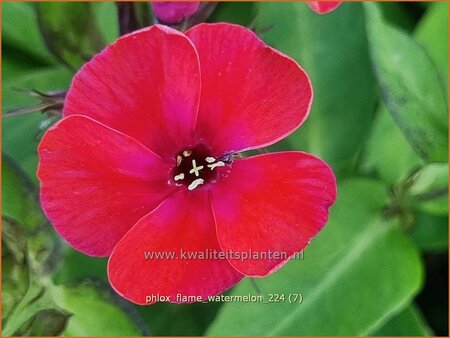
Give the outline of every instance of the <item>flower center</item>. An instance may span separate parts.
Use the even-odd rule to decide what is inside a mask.
[[[185,149],[176,156],[176,165],[173,171],[173,179],[178,186],[182,184],[187,186],[188,190],[193,190],[209,181],[214,180],[217,174],[217,168],[225,166],[224,162],[215,158],[210,155],[210,150],[205,146],[200,144],[190,149]]]

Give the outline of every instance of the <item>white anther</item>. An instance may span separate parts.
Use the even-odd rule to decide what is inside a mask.
[[[185,150],[184,152],[183,150],[183,156],[185,157],[189,157],[192,153],[193,152],[189,150]]]
[[[175,181],[183,180],[185,176],[184,173],[179,173],[181,174],[176,175],[174,178]]]
[[[182,161],[182,158],[179,154],[176,159],[176,165],[179,166],[180,165]]]
[[[213,157],[206,157],[205,160],[207,163],[212,163],[216,161],[217,160]]]
[[[193,168],[188,172],[191,174],[195,174],[198,178],[199,174],[199,171],[203,169],[205,167],[203,166],[198,166],[197,167],[196,162],[194,158],[192,161],[192,166]]]
[[[190,190],[190,191],[195,189],[196,188],[200,185],[204,183],[204,180],[200,178],[195,180],[188,186],[188,190]]]
[[[208,166],[206,167],[208,167],[212,170],[216,168],[217,167],[221,167],[225,166],[225,163],[221,161],[218,161],[218,162],[206,165]]]

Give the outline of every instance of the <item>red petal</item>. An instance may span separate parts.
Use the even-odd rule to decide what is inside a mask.
[[[283,138],[295,130],[306,118],[312,102],[312,89],[308,76],[295,61],[266,45],[250,30],[236,25],[221,23],[217,24],[200,24],[189,30],[186,34],[195,44],[200,58],[202,85],[201,99],[196,130],[199,135],[206,139],[216,154],[220,154],[267,146]]]
[[[154,209],[173,189],[167,184],[169,168],[158,156],[133,139],[109,128],[87,117],[74,115],[64,119],[47,131],[40,144],[38,151],[40,159],[38,174],[41,184],[41,206],[59,234],[71,245],[78,250],[93,256],[107,256],[125,233],[142,217]]]
[[[264,276],[277,269],[296,252],[300,252],[321,229],[328,219],[328,208],[335,202],[336,188],[335,178],[332,171],[325,163],[311,155],[300,152],[282,152],[251,157],[234,161],[232,169],[228,178],[217,182],[212,188],[212,204],[215,217],[219,242],[223,250],[232,250],[236,252],[256,252],[260,255],[266,255],[268,259],[230,260],[231,264],[239,271],[248,276]],[[278,253],[279,257],[270,256],[269,250]]]
[[[186,191],[180,191],[163,202],[160,207],[139,221],[116,246],[109,260],[108,267],[108,274],[111,284],[116,291],[125,298],[137,304],[150,304],[156,302],[155,297],[146,303],[146,297],[171,296],[170,302],[178,303],[187,301],[176,298],[177,293],[186,296],[200,296],[203,300],[208,296],[221,293],[239,281],[243,277],[224,259],[182,259],[180,251],[197,253],[212,250],[220,252],[208,195],[203,191],[190,192]],[[161,258],[145,259],[145,252],[176,254],[178,259]]]
[[[200,84],[198,57],[192,43],[181,33],[167,27],[157,25],[126,35],[97,55],[81,69],[75,77],[66,99],[64,110],[64,115],[78,114],[87,115],[108,126],[129,135],[160,155],[165,156],[172,156],[183,147],[190,144],[198,108]]]
[[[338,2],[330,1],[331,2],[323,1],[310,1],[306,4],[314,11],[319,14],[325,14],[330,12],[334,10],[338,7],[339,7],[342,2]]]

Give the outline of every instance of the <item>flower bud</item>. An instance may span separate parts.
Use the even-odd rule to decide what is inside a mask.
[[[167,2],[160,1],[156,2],[152,2],[152,9],[155,16],[161,23],[170,24],[178,24],[187,18],[191,17],[198,9],[200,2]]]

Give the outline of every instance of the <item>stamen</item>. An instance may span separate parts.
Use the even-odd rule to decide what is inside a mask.
[[[204,183],[204,180],[200,178],[195,180],[188,186],[188,190],[190,190],[190,191],[195,189],[196,188],[200,185]]]
[[[184,173],[179,173],[181,174],[176,175],[174,178],[175,181],[183,180],[185,176]]]
[[[182,185],[189,190],[193,190],[202,185],[207,185],[215,182],[218,175],[225,175],[225,172],[220,171],[225,170],[229,162],[230,162],[229,157],[223,158],[213,156],[212,150],[207,145],[199,144],[193,147],[181,149],[172,159],[172,165],[173,167],[169,176],[169,180],[174,186],[178,186]],[[219,167],[225,167],[220,170],[213,170]]]
[[[200,165],[200,166],[197,167],[195,158],[194,160],[193,158],[192,162],[192,167],[193,167],[189,172],[190,174],[194,174],[193,173],[198,177],[199,175],[199,171],[203,169],[205,167]]]
[[[225,166],[225,163],[221,161],[218,161],[218,162],[206,165],[208,166],[206,167],[208,167],[212,170],[216,168],[217,167],[221,167]]]

